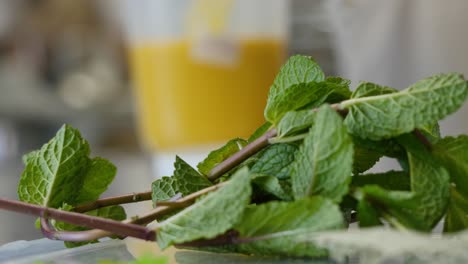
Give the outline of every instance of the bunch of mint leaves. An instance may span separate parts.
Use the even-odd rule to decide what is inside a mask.
[[[158,244],[162,249],[173,245],[217,252],[231,252],[260,255],[274,255],[319,257],[327,256],[328,252],[312,243],[303,243],[304,238],[321,231],[344,229],[354,220],[363,228],[387,224],[396,228],[429,232],[445,217],[444,232],[455,232],[468,228],[468,135],[441,138],[437,122],[460,108],[468,96],[468,83],[460,74],[452,73],[436,75],[419,81],[402,91],[368,82],[362,82],[351,92],[350,81],[339,77],[326,77],[316,62],[309,57],[296,55],[290,58],[280,71],[271,87],[264,113],[266,121],[249,139],[234,138],[213,152],[194,169],[180,157],[175,158],[173,175],[156,180],[152,185],[152,198],[155,208],[160,203],[184,198],[217,185],[222,186],[197,198],[195,202],[159,218],[158,223],[150,225],[156,230]],[[74,128],[64,125],[53,139],[39,150],[24,156],[26,166],[18,186],[19,199],[25,202],[72,211],[75,206],[97,200],[113,179],[116,169],[107,160],[100,158],[89,158],[89,145]],[[381,173],[366,173],[383,156],[396,159],[402,165],[400,170]],[[126,216],[120,206],[99,208],[89,214],[121,220]],[[243,152],[245,157],[219,175],[213,177],[212,172],[232,157]],[[58,230],[83,230],[83,228],[56,222]],[[257,151],[244,151],[257,144]]]

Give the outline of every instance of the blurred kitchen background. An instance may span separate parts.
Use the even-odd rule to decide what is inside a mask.
[[[92,147],[93,155],[100,155],[109,159],[117,165],[119,172],[107,195],[127,193],[148,190],[152,179],[150,161],[138,144],[133,100],[128,70],[124,38],[115,0],[0,0],[0,196],[17,199],[16,188],[22,170],[21,155],[39,147],[54,135],[58,128],[64,123],[68,123],[80,130]],[[333,53],[330,47],[320,1],[294,0],[291,4],[289,53],[311,54],[329,75],[334,73]],[[0,244],[13,240],[38,238],[42,235],[33,226],[34,217],[0,211]]]
[[[17,199],[16,188],[22,170],[21,155],[39,147],[55,134],[58,128],[64,123],[68,123],[80,130],[92,147],[93,154],[108,158],[117,165],[119,172],[107,195],[136,192],[149,189],[152,180],[150,159],[141,149],[137,138],[134,105],[126,54],[126,46],[115,0],[0,0],[0,196]],[[345,77],[371,80],[379,73],[373,72],[367,76],[364,71],[359,72],[360,59],[354,59],[367,51],[378,57],[380,53],[375,49],[366,49],[366,46],[392,44],[392,37],[371,38],[382,29],[389,33],[395,28],[395,36],[403,31],[407,34],[411,34],[396,14],[407,12],[404,1],[393,1],[393,6],[384,9],[381,24],[376,24],[378,4],[371,4],[368,11],[375,15],[360,24],[346,16],[362,17],[353,7],[367,1],[331,1],[309,0],[290,0],[289,40],[288,54],[308,54],[317,60],[328,76],[345,73]],[[41,238],[40,232],[34,229],[34,218],[0,210],[0,244],[13,240]],[[468,42],[464,39],[458,42],[461,48],[451,60],[462,60],[467,52]],[[383,65],[389,63],[396,66],[392,53],[387,53],[388,60],[373,64],[368,60],[368,66],[376,71]],[[360,39],[351,41],[353,31],[346,31],[345,25],[349,22],[355,27],[361,26]],[[468,59],[463,59],[466,63],[440,69],[468,73]],[[453,133],[468,133],[466,122],[460,126],[459,120],[451,121],[459,127]],[[422,48],[433,45],[439,45],[441,40],[435,37],[432,41],[418,43]],[[414,81],[431,74],[426,71],[403,79]],[[446,61],[441,52],[428,55],[435,61]],[[406,86],[409,81],[400,82],[394,77],[395,82],[382,84]],[[466,24],[463,28],[464,20],[460,18],[461,34],[466,36]],[[429,17],[440,12],[435,8],[429,11]],[[466,16],[466,6],[458,11],[462,16]],[[425,1],[406,1],[416,5]],[[417,32],[418,24],[410,23],[416,27],[411,29]],[[342,16],[339,12],[353,10]],[[410,35],[402,40],[411,41]],[[366,44],[360,48],[359,40]],[[443,30],[443,25],[433,30]],[[411,58],[411,54],[399,54]],[[403,45],[390,48],[401,49]],[[435,16],[435,20],[444,18]],[[411,64],[414,69],[418,64]]]

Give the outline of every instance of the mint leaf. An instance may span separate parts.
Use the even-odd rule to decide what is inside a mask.
[[[382,225],[382,223],[380,220],[378,211],[365,199],[361,199],[358,203],[357,208],[357,216],[360,228],[361,227],[370,227]]]
[[[343,195],[347,194],[352,169],[353,157],[353,143],[349,136],[341,118],[329,105],[324,105],[318,111],[315,124],[309,132],[298,152],[294,162],[291,176],[294,195],[295,199],[318,194],[336,201],[340,201]]]
[[[200,190],[213,185],[205,176],[200,174],[188,164],[178,156],[176,156],[176,160],[174,164],[175,169],[173,178],[174,177],[177,183],[177,188],[184,196]]]
[[[353,174],[358,174],[366,171],[373,167],[380,159],[382,156],[381,154],[375,151],[365,148],[360,147],[360,146],[355,144],[354,151],[354,153]]]
[[[447,208],[449,197],[449,175],[446,169],[439,164],[432,156],[422,143],[418,142],[413,136],[408,134],[399,138],[399,141],[404,145],[408,152],[408,159],[410,167],[411,192],[399,191],[388,191],[375,185],[366,185],[362,188],[365,197],[370,198],[370,202],[378,207],[382,207],[393,216],[396,217],[399,222],[407,227],[423,231],[429,231],[434,227],[444,214]]]
[[[72,205],[79,192],[82,181],[81,174],[88,164],[89,160],[88,156],[90,151],[88,144],[81,136],[77,130],[65,124],[57,133],[55,137],[42,147],[36,154],[26,158],[27,164],[25,169],[22,174],[18,188],[19,199],[25,202],[56,208],[60,207],[64,202]]]
[[[265,122],[265,123],[256,129],[252,135],[248,138],[247,142],[250,143],[254,141],[260,137],[268,131],[272,126],[273,125],[269,122]]]
[[[249,172],[247,168],[242,168],[236,172],[225,186],[218,190],[207,195],[196,203],[164,221],[158,226],[157,239],[158,243],[163,249],[175,243],[182,243],[203,238],[210,239],[229,230],[233,225],[239,221],[246,207],[250,200],[251,193],[250,178]]]
[[[461,231],[468,228],[468,197],[458,192],[456,188],[452,186],[451,191],[450,200],[444,225],[444,232],[456,232]]]
[[[303,199],[292,202],[271,202],[259,205],[252,205],[247,208],[241,221],[234,227],[240,234],[241,238],[257,238],[252,242],[239,245],[239,251],[244,253],[264,255],[268,254],[273,255],[304,256],[318,257],[327,255],[326,251],[316,247],[313,244],[297,242],[297,238],[306,235],[310,235],[318,231],[344,228],[343,218],[337,205],[327,199],[320,197],[308,197]]]
[[[380,86],[380,85],[369,82],[361,82],[356,88],[354,92],[352,93],[351,98],[359,98],[373,96],[388,94],[398,92],[396,89],[384,86]]]
[[[316,116],[316,112],[310,110],[291,111],[286,113],[280,121],[277,126],[278,133],[278,137],[284,137],[294,135],[300,132],[307,131],[314,123]]]
[[[350,110],[344,122],[351,133],[361,137],[376,140],[394,137],[409,132],[418,127],[433,123],[445,117],[459,108],[464,102],[468,94],[468,87],[466,82],[460,74],[440,74],[420,81],[408,88],[400,92],[368,97],[350,99],[341,103],[341,107]]]
[[[77,204],[89,202],[99,199],[100,195],[105,192],[113,180],[115,176],[117,171],[116,167],[112,163],[107,160],[102,158],[96,157],[91,160],[83,176],[83,183],[81,188],[79,189],[78,196],[74,202],[74,204]]]
[[[274,176],[281,179],[289,178],[291,173],[291,164],[294,160],[295,154],[298,148],[296,146],[288,144],[273,144],[265,151],[259,159],[253,166],[251,169],[251,172],[257,174]]]
[[[268,193],[273,195],[282,200],[288,201],[292,200],[292,196],[290,182],[284,180],[280,180],[276,177],[272,176],[257,176],[253,178],[252,182],[262,190]]]
[[[433,152],[437,159],[442,162],[445,167],[449,172],[452,184],[449,205],[445,222],[444,232],[453,232],[468,228],[468,135],[461,135],[457,137],[446,137],[437,142],[434,146]]]
[[[264,112],[266,120],[272,123],[277,123],[284,113],[297,109],[308,104],[313,100],[319,99],[316,94],[321,89],[315,84],[324,81],[325,76],[317,63],[309,57],[303,56],[292,56],[281,69],[274,81],[270,89],[267,101],[267,105]]]
[[[176,177],[169,177],[165,176],[160,179],[157,180],[152,183],[152,197],[153,205],[157,205],[158,200],[159,201],[165,201],[170,199],[176,195],[179,191],[178,190],[177,182],[175,178]]]
[[[385,156],[395,158],[399,158],[406,157],[406,152],[404,148],[394,139],[389,139],[376,141],[367,139],[363,139],[357,136],[352,136],[353,142],[357,149],[361,149],[379,154],[382,156]]]
[[[236,138],[229,141],[223,146],[209,153],[208,157],[197,165],[198,170],[204,175],[208,175],[211,170],[217,165],[225,160],[240,150],[248,144],[247,140]]]
[[[33,150],[35,151],[31,151],[31,152],[24,155],[22,157],[23,164],[26,165],[30,162],[35,158],[36,158],[40,151],[38,150]]]
[[[389,190],[393,190],[408,191],[411,189],[410,184],[410,177],[408,173],[403,171],[387,171],[389,172],[358,175],[352,177],[352,185],[357,186],[373,185],[377,185],[385,189]]]

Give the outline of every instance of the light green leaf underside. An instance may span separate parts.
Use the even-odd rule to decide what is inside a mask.
[[[291,176],[294,195],[296,199],[298,199],[306,196],[319,195],[329,198],[335,201],[340,201],[343,195],[347,193],[352,171],[353,155],[353,144],[343,124],[341,117],[328,105],[324,105],[318,111],[315,124],[309,132],[298,152],[295,159]]]
[[[211,170],[217,165],[228,158],[232,155],[240,150],[249,143],[245,140],[240,138],[236,138],[229,141],[223,146],[209,153],[208,157],[197,165],[198,171],[204,175],[208,175]]]
[[[236,223],[240,220],[247,205],[249,203],[252,190],[250,184],[250,174],[247,168],[241,169],[232,176],[227,185],[218,190],[207,195],[196,203],[164,221],[159,225],[157,235],[157,241],[161,248],[165,248],[175,243],[181,243],[203,238],[208,239],[212,238],[227,231]]]
[[[100,195],[106,191],[108,187],[111,183],[116,175],[117,169],[112,163],[105,159],[98,157],[91,160],[83,176],[83,184],[79,191],[79,192],[74,204],[77,204],[89,202],[99,199]]]
[[[199,173],[183,160],[180,157],[176,156],[176,160],[174,164],[175,169],[173,178],[174,177],[176,181],[177,185],[177,190],[181,192],[184,196],[200,190],[213,185],[205,176],[204,176]]]
[[[178,192],[177,182],[175,178],[176,177],[169,177],[165,176],[160,179],[157,180],[152,183],[152,197],[153,205],[157,205],[158,200],[159,201],[166,201],[170,199],[176,195],[179,191]]]
[[[79,186],[83,183],[80,174],[89,161],[89,148],[88,144],[81,136],[77,130],[65,124],[57,133],[55,137],[42,147],[34,156],[27,159],[28,162],[19,182],[18,191],[19,199],[25,202],[51,207],[57,208],[61,206],[63,202],[72,203],[78,194]]]
[[[455,111],[463,104],[467,96],[468,92],[467,83],[460,74],[440,74],[420,81],[408,88],[400,92],[360,98],[354,98],[340,103],[342,107],[350,110],[345,120],[346,125],[352,134],[365,138],[376,140],[394,137],[411,131],[414,129],[425,125],[434,123]]]
[[[257,187],[266,192],[273,195],[282,200],[288,201],[292,200],[292,193],[291,189],[290,182],[285,180],[280,180],[276,177],[272,176],[256,176],[252,181]]]
[[[264,255],[312,256],[314,257],[327,255],[325,251],[310,244],[298,243],[295,239],[305,233],[312,234],[318,231],[343,228],[343,218],[337,205],[327,199],[319,197],[309,197],[292,202],[271,202],[259,205],[254,205],[247,208],[241,222],[234,227],[239,232],[241,237],[255,237],[259,239],[254,242],[239,245],[239,251],[246,253]]]
[[[310,110],[291,111],[286,113],[278,124],[277,127],[278,133],[278,137],[284,137],[293,135],[299,132],[307,131],[313,124],[316,116],[316,112],[309,109]]]
[[[288,144],[273,144],[268,148],[254,165],[251,169],[251,172],[256,174],[274,176],[280,179],[290,178],[291,173],[291,164],[294,160],[295,154],[298,148],[296,146]]]

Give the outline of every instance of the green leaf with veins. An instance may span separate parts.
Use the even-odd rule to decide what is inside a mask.
[[[408,191],[411,190],[410,181],[410,177],[408,173],[404,171],[389,171],[382,173],[377,173],[356,175],[352,177],[352,185],[360,187],[367,185],[377,185],[385,189],[390,190]]]
[[[233,229],[239,231],[241,238],[252,238],[253,242],[238,245],[238,250],[243,253],[262,255],[277,255],[318,257],[327,255],[326,251],[316,247],[312,244],[298,242],[297,238],[306,235],[311,235],[315,232],[326,230],[340,229],[344,227],[343,217],[337,205],[330,200],[318,196],[306,198],[292,202],[270,202],[259,205],[252,205],[247,208],[241,221]]]
[[[288,111],[295,110],[310,103],[310,101],[320,99],[317,95],[321,90],[319,86],[315,86],[316,84],[325,80],[325,76],[317,63],[309,57],[303,56],[292,56],[280,70],[271,87],[268,95],[267,104],[264,112],[266,120],[275,123]],[[311,89],[315,87],[317,89]]]
[[[88,144],[81,136],[77,130],[65,124],[57,133],[55,137],[42,147],[36,154],[32,154],[25,159],[27,162],[26,167],[22,174],[18,188],[18,194],[21,201],[27,202],[44,206],[58,208],[64,203],[73,203],[79,192],[82,181],[81,175],[88,165],[89,160],[88,156],[90,151]]]
[[[381,95],[395,93],[399,91],[395,89],[390,87],[382,86],[369,82],[361,82],[356,88],[354,92],[352,93],[351,98],[360,98],[372,96],[376,96]]]
[[[176,177],[169,177],[165,176],[157,180],[152,183],[152,197],[153,205],[157,205],[158,200],[159,201],[166,201],[172,198],[178,193],[179,193],[177,182],[175,178]]]
[[[249,143],[245,140],[240,138],[236,138],[229,141],[223,146],[209,153],[208,157],[201,162],[197,165],[199,172],[207,176],[211,170],[217,165],[225,160],[240,150]]]
[[[400,222],[404,226],[422,231],[430,231],[442,217],[446,211],[449,199],[449,175],[446,169],[437,162],[423,144],[417,141],[413,135],[408,134],[399,138],[400,143],[405,146],[408,152],[408,158],[410,166],[410,182],[411,192],[407,191],[388,191],[376,185],[366,185],[362,187],[363,197],[368,199],[378,210],[382,207]]]
[[[98,199],[102,193],[106,191],[108,187],[111,183],[116,175],[117,169],[112,163],[105,159],[98,157],[91,159],[86,170],[83,175],[83,182],[82,186],[79,190],[78,195],[73,204],[79,204],[94,201]]]
[[[338,202],[348,192],[348,185],[351,179],[353,156],[353,143],[344,126],[341,117],[328,105],[324,105],[318,111],[315,124],[309,132],[298,152],[295,159],[291,176],[292,180],[292,185],[295,199],[299,199],[306,196],[319,195],[326,197]]]
[[[288,144],[274,144],[269,147],[256,162],[251,169],[251,172],[257,174],[274,176],[281,179],[289,178],[291,173],[291,165],[294,160],[296,152],[298,148],[294,145]]]
[[[394,137],[411,131],[416,128],[431,124],[445,117],[459,108],[464,102],[468,94],[468,85],[461,75],[452,73],[436,75],[418,82],[407,89],[399,92],[367,97],[355,98],[345,101],[340,104],[341,107],[349,110],[345,123],[351,133],[367,139],[377,140]]]
[[[282,200],[288,201],[292,201],[292,194],[291,185],[289,181],[283,180],[279,180],[277,177],[264,175],[258,175],[253,178],[252,182],[258,187],[265,192],[270,194]]]
[[[182,243],[199,239],[209,239],[221,234],[232,228],[241,218],[247,205],[250,201],[250,197],[252,192],[250,182],[250,174],[248,168],[242,168],[233,175],[226,185],[214,192],[210,193],[198,201],[198,202],[166,220],[159,225],[157,231],[157,241],[160,247],[164,249],[173,244]]]
[[[313,125],[316,117],[316,112],[309,109],[308,110],[292,111],[287,112],[280,121],[277,126],[278,133],[278,137],[285,137],[295,135],[302,132],[307,132],[309,128]]]
[[[354,153],[353,174],[357,174],[362,173],[368,170],[374,166],[380,159],[382,156],[381,154],[375,151],[371,150],[367,148],[360,147],[360,146],[355,144],[354,151]]]
[[[39,150],[36,150],[32,151],[22,156],[22,160],[24,165],[26,165],[30,162],[35,158],[37,157],[37,156],[40,152]]]
[[[114,220],[118,221],[122,221],[126,219],[126,215],[125,211],[123,207],[118,205],[113,206],[105,207],[84,213],[87,215],[105,218]],[[53,221],[52,223],[57,230],[64,231],[82,231],[89,230],[89,228],[79,226],[63,222],[57,222]],[[94,241],[78,242],[64,242],[66,247],[69,248],[76,247],[84,245],[91,243],[96,243],[99,241],[95,240]],[[69,205],[65,204],[59,209],[67,211],[71,211],[73,207]]]
[[[444,230],[444,232],[453,232],[468,228],[468,157],[468,135],[461,135],[457,137],[446,137],[438,141],[434,146],[433,152],[432,152],[437,159],[442,162],[445,167],[449,172],[452,184],[450,200]]]
[[[174,164],[175,169],[173,178],[174,177],[176,181],[177,186],[177,190],[181,192],[184,196],[200,190],[209,187],[213,184],[204,176],[199,173],[193,168],[178,156],[176,156],[176,160]]]
[[[273,125],[269,122],[265,122],[265,123],[256,129],[252,135],[248,138],[247,142],[250,143],[254,141],[266,133],[272,126]]]

